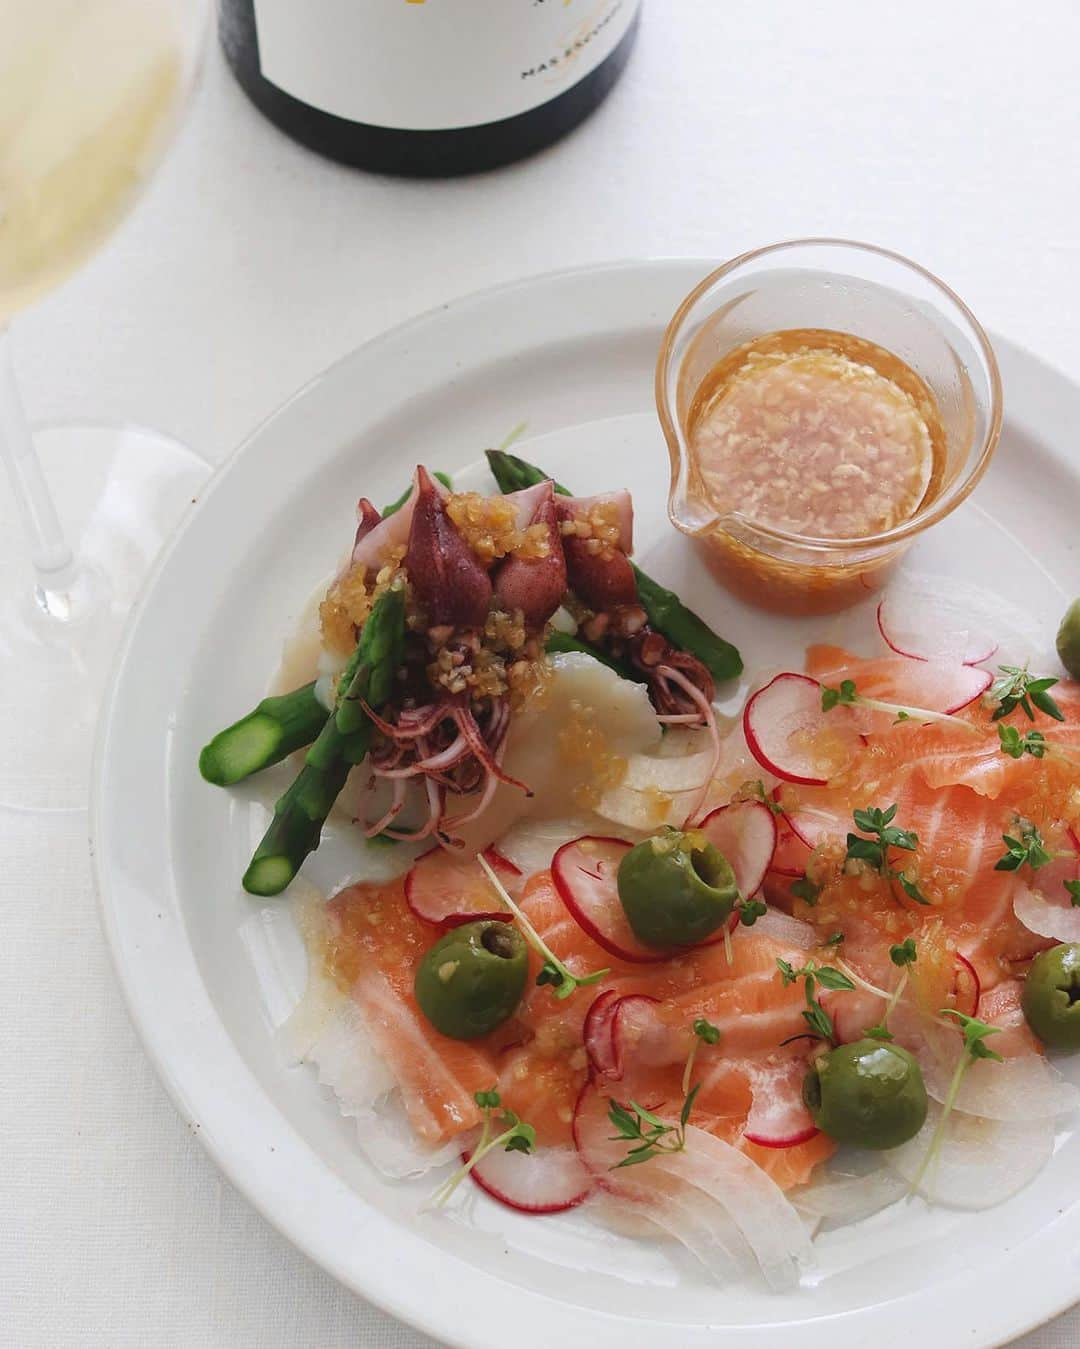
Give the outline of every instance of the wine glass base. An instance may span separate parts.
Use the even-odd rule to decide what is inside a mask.
[[[171,438],[143,428],[66,424],[35,429],[33,440],[79,569],[74,582],[43,593],[37,586],[13,502],[0,483],[0,809],[34,812],[77,811],[87,805],[91,754],[99,707],[126,618],[163,544],[192,503],[212,470],[207,462]]]

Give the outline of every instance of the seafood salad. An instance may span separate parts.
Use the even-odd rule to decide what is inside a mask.
[[[735,717],[715,706],[739,693],[740,652],[632,561],[633,505],[625,491],[579,498],[519,456],[487,452],[497,492],[461,492],[420,465],[405,496],[380,511],[361,499],[353,547],[319,603],[319,653],[307,685],[267,699],[208,743],[199,762],[205,781],[225,788],[292,756],[297,766],[242,879],[253,896],[289,895],[309,956],[309,991],[281,1032],[291,1055],[318,1067],[374,1166],[395,1179],[431,1174],[428,1210],[456,1204],[465,1184],[522,1213],[547,1216],[575,1207],[622,1231],[683,1244],[718,1281],[752,1277],[783,1291],[813,1262],[816,1232],[907,1202],[982,1209],[1009,1199],[1043,1168],[1078,1095],[1053,1060],[1080,1049],[1080,682],[997,649],[999,634],[933,618],[934,596],[889,589],[856,652],[823,644],[792,652],[792,666],[756,680]],[[328,898],[296,879],[335,811],[381,865]],[[1080,677],[1080,607],[1064,620],[1057,647],[1066,670]]]

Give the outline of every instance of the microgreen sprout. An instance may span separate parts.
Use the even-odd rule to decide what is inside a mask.
[[[1002,1056],[988,1047],[985,1042],[988,1036],[1000,1032],[1000,1028],[989,1025],[977,1019],[950,1008],[943,1008],[939,1014],[955,1021],[963,1032],[963,1051],[955,1069],[942,1106],[942,1111],[927,1151],[911,1182],[908,1195],[915,1195],[940,1150],[948,1119],[953,1110],[965,1073],[978,1058],[1002,1062]]]
[[[851,991],[856,986],[846,974],[830,966],[819,966],[812,960],[797,970],[786,960],[778,958],[776,963],[781,976],[783,986],[788,987],[799,979],[803,979],[806,1005],[802,1015],[809,1028],[808,1032],[789,1037],[780,1043],[784,1045],[802,1039],[823,1040],[830,1044],[835,1044],[835,1029],[830,1015],[822,1006],[816,994],[817,987],[832,991]]]
[[[843,931],[837,930],[821,943],[826,947],[838,947],[845,941],[845,935]]]
[[[875,807],[853,811],[853,821],[859,833],[848,833],[845,862],[863,862],[893,884],[898,884],[908,898],[922,905],[927,905],[931,902],[921,891],[912,876],[903,869],[891,866],[888,859],[890,848],[915,853],[919,841],[916,832],[901,829],[893,824],[898,808],[895,802],[885,810]]]
[[[542,959],[543,964],[536,981],[538,985],[551,985],[557,999],[567,999],[579,988],[593,985],[601,981],[610,971],[609,967],[583,975],[575,975],[548,947],[525,914],[511,897],[481,852],[476,857],[491,884],[516,919],[524,937]]]
[[[699,1045],[717,1045],[721,1036],[720,1029],[702,1017],[693,1022],[694,1037],[685,1066],[682,1082],[684,1097],[677,1126],[669,1124],[647,1108],[632,1100],[624,1104],[613,1099],[609,1101],[608,1119],[617,1131],[608,1141],[625,1141],[632,1144],[626,1155],[609,1169],[619,1169],[643,1163],[660,1154],[671,1154],[683,1151],[686,1145],[686,1129],[701,1083],[689,1087],[693,1068]]]
[[[703,1043],[712,1046],[717,1044],[721,1037],[720,1029],[704,1018],[697,1018],[693,1024],[694,1038],[687,1058],[682,1081],[682,1089],[685,1097],[689,1092],[693,1067],[699,1046]]]
[[[978,732],[980,728],[965,719],[951,714],[918,707],[899,705],[859,694],[854,680],[844,679],[837,688],[822,684],[821,701],[822,711],[827,712],[838,706],[858,706],[892,715],[896,723],[913,722],[922,724],[939,723]]]
[[[997,705],[991,719],[997,721],[1009,715],[1018,706],[1024,711],[1029,720],[1034,721],[1034,708],[1059,721],[1065,721],[1064,715],[1048,691],[1060,681],[1055,677],[1032,678],[1025,663],[1023,667],[1003,665],[998,667],[1000,674],[987,693],[987,698]]]
[[[536,1138],[534,1127],[520,1120],[513,1111],[503,1108],[498,1090],[487,1090],[474,1093],[474,1100],[484,1113],[481,1132],[476,1144],[468,1158],[434,1193],[424,1206],[422,1211],[443,1207],[461,1183],[487,1154],[500,1146],[507,1152],[530,1153],[535,1144]]]
[[[756,899],[740,900],[736,908],[741,924],[749,927],[754,925],[759,917],[763,916],[768,912],[766,903]]]
[[[1080,907],[1080,880],[1066,880],[1064,883],[1065,888],[1070,897],[1072,906],[1076,907]]]
[[[881,998],[885,1004],[880,1021],[877,1025],[867,1029],[864,1033],[872,1038],[884,1040],[893,1038],[887,1027],[888,1020],[904,993],[909,979],[910,966],[916,962],[918,955],[915,939],[908,937],[904,942],[890,947],[890,961],[902,971],[894,989],[888,991],[868,981],[843,961],[839,961],[843,972],[852,980],[853,984]]]

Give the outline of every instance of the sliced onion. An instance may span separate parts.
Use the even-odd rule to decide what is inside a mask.
[[[1080,841],[1070,829],[1067,836],[1069,845],[1073,850],[1073,856],[1059,858],[1034,872],[1031,878],[1033,884],[1020,886],[1014,898],[1014,911],[1019,921],[1030,931],[1038,935],[1063,942],[1080,941],[1080,906],[1074,905],[1071,896],[1065,887],[1065,882],[1080,879]]]
[[[617,1170],[611,1169],[627,1153],[623,1142],[610,1140],[611,1128],[607,1117],[608,1095],[588,1085],[580,1096],[574,1119],[575,1143],[591,1173],[600,1178],[609,1196],[624,1193],[628,1203],[646,1204],[658,1196],[696,1192],[698,1205],[705,1198],[716,1208],[715,1231],[726,1231],[726,1220],[732,1221],[749,1247],[769,1287],[780,1292],[798,1285],[800,1265],[812,1263],[813,1254],[808,1232],[798,1214],[776,1183],[744,1153],[691,1124],[686,1129],[686,1149],[676,1154],[657,1154],[646,1165]],[[701,1206],[708,1227],[708,1208]]]
[[[766,913],[758,918],[751,929],[753,933],[767,938],[780,945],[796,950],[807,951],[818,945],[818,934],[809,923],[784,913],[780,910],[770,907]]]
[[[956,1111],[950,1115],[938,1156],[929,1166],[918,1187],[918,1192],[933,1202],[964,1209],[981,1210],[1000,1204],[1024,1188],[1042,1169],[1053,1153],[1055,1131],[1051,1119],[1016,1121],[993,1120]],[[942,1112],[939,1106],[932,1104],[926,1122],[918,1135],[900,1147],[884,1153],[887,1164],[911,1185],[923,1163]]]
[[[497,1148],[486,1154],[470,1173],[473,1180],[491,1197],[516,1211],[539,1215],[562,1212],[581,1204],[588,1196],[593,1186],[592,1178],[576,1150],[570,1147],[540,1147],[527,1154]],[[463,1160],[468,1161],[472,1153],[464,1152]]]
[[[822,785],[850,760],[861,740],[851,707],[841,706],[824,713],[821,704],[821,686],[818,681],[802,674],[787,672],[779,675],[750,698],[744,710],[743,729],[748,749],[761,766],[784,781],[806,785]]]
[[[589,1208],[617,1229],[627,1227],[627,1215],[642,1219],[663,1234],[677,1241],[699,1261],[709,1275],[720,1285],[746,1280],[758,1270],[756,1259],[736,1225],[714,1201],[692,1186],[671,1181],[669,1189],[625,1184],[616,1194],[603,1190]]]
[[[819,1221],[829,1221],[839,1224],[859,1221],[895,1203],[907,1193],[908,1183],[878,1158],[876,1168],[863,1174],[847,1174],[830,1168],[821,1173],[809,1184],[789,1193],[792,1203],[802,1213]]]
[[[740,895],[746,898],[756,895],[763,884],[776,850],[777,840],[776,816],[761,801],[740,801],[719,808],[711,813],[697,826],[730,863]]]
[[[527,817],[521,820],[498,840],[498,851],[527,878],[550,867],[554,855],[564,844],[593,831],[591,822],[583,818],[558,818],[538,820]]]
[[[638,754],[631,755],[627,761],[627,768],[620,785],[632,791],[659,793],[667,795],[698,790],[706,781],[713,763],[714,755],[712,749],[693,753],[680,757]]]
[[[966,1069],[953,1109],[963,1113],[1006,1122],[1020,1122],[1048,1119],[1073,1111],[1080,1103],[1080,1092],[1039,1054],[1027,1053],[1005,1058],[1003,1062],[978,1060]],[[944,1102],[960,1050],[957,1044],[954,1060],[949,1064],[932,1053],[922,1052],[918,1054],[928,1095],[940,1104]],[[987,1046],[994,1046],[991,1038]]]

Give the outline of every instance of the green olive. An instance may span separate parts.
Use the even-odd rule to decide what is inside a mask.
[[[1048,1047],[1069,1052],[1080,1051],[1080,943],[1061,944],[1039,954],[1032,962],[1023,986],[1022,1006],[1025,1017],[1032,1030]]]
[[[444,1035],[457,1040],[470,1040],[493,1031],[513,1014],[524,992],[528,970],[528,949],[523,937],[513,924],[495,919],[472,922],[453,929],[426,952],[417,970],[414,985],[417,1003],[431,1024]]]
[[[921,1071],[913,1055],[895,1043],[867,1038],[832,1049],[818,1058],[804,1078],[803,1098],[817,1126],[836,1141],[876,1150],[895,1148],[917,1134],[927,1118],[928,1102]]]
[[[632,847],[621,860],[617,878],[619,898],[635,936],[645,945],[658,948],[689,946],[702,941],[728,919],[739,896],[733,871],[725,857],[697,829],[685,832],[669,829]]]
[[[1064,667],[1073,678],[1080,679],[1080,599],[1076,599],[1067,609],[1059,627],[1056,640],[1057,651]]]

